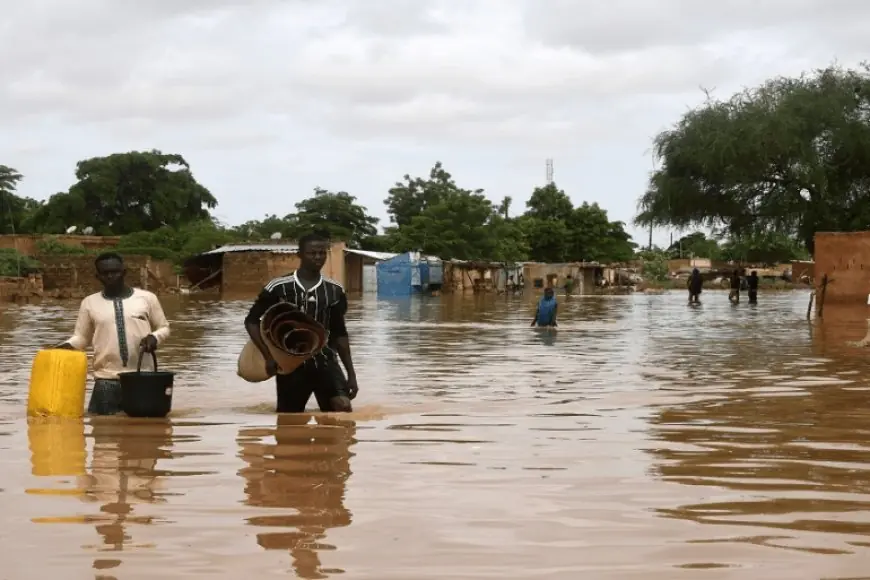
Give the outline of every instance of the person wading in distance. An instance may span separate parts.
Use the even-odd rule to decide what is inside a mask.
[[[340,283],[322,276],[321,271],[326,261],[330,247],[329,240],[315,234],[308,234],[299,240],[300,267],[294,273],[274,279],[265,286],[252,306],[245,320],[245,327],[253,342],[264,356],[267,374],[276,377],[277,413],[300,413],[305,411],[306,404],[313,392],[322,412],[352,412],[351,402],[359,391],[351,353],[345,319],[347,308],[347,297]],[[264,342],[260,330],[260,320],[267,310],[279,302],[290,303],[316,320],[328,331],[328,344],[289,375],[278,374],[279,367]],[[347,372],[346,378],[336,359],[340,359]]]
[[[689,293],[689,304],[699,304],[699,297],[702,291],[703,285],[703,279],[698,269],[694,268],[687,282],[687,285]]]
[[[127,286],[125,281],[126,271],[122,257],[114,252],[100,254],[95,260],[96,276],[103,287],[102,291],[88,296],[82,301],[72,337],[57,348],[84,350],[91,344],[94,352],[93,365],[95,383],[88,408],[90,414],[109,415],[121,412],[121,391],[119,373],[136,370],[140,357],[145,353],[154,353],[159,345],[170,336],[170,327],[158,298],[152,292]],[[154,370],[152,357],[143,358],[141,370]]]
[[[536,313],[531,325],[533,327],[546,327],[550,328],[557,327],[556,317],[557,311],[557,303],[555,298],[554,289],[551,287],[547,287],[544,292],[544,296],[540,300],[537,306]]]

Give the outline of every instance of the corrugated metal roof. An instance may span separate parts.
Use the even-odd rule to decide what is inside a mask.
[[[283,253],[294,253],[298,251],[298,246],[287,244],[261,244],[257,245],[226,245],[204,253],[203,255],[221,254],[235,252],[260,252]]]
[[[398,254],[386,252],[381,252],[361,250],[349,248],[345,248],[345,252],[362,256],[372,258],[372,259],[381,261],[390,259],[398,255]]]

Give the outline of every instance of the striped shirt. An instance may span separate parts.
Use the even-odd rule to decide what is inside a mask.
[[[319,281],[307,290],[294,274],[276,278],[265,285],[250,310],[245,320],[245,324],[257,324],[268,309],[279,302],[286,302],[294,305],[320,323],[328,332],[328,344],[332,345],[335,339],[348,336],[345,320],[347,308],[347,299],[342,285],[335,281],[321,276]],[[328,346],[317,356],[334,357],[334,353]]]

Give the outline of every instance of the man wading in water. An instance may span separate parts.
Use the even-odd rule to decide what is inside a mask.
[[[553,328],[557,327],[556,317],[557,311],[557,303],[555,297],[554,290],[551,286],[544,290],[544,295],[540,300],[537,307],[535,317],[531,325],[533,327],[540,327]]]
[[[246,330],[266,361],[266,371],[271,376],[276,376],[277,413],[303,413],[312,392],[316,397],[320,410],[326,412],[352,412],[351,400],[357,396],[358,388],[345,321],[347,300],[343,287],[335,281],[323,277],[320,272],[327,259],[330,243],[321,236],[310,234],[299,239],[300,266],[295,273],[274,279],[265,286],[251,308],[245,320]],[[329,332],[326,346],[289,375],[277,374],[279,368],[265,344],[260,331],[260,320],[267,310],[279,302],[286,302],[294,305],[320,323]],[[347,372],[346,379],[336,358],[336,352]]]
[[[86,297],[81,304],[73,336],[58,348],[84,350],[92,344],[94,353],[93,369],[95,382],[88,408],[89,414],[112,415],[121,411],[121,393],[119,373],[136,370],[140,356],[144,353],[153,353],[170,334],[169,324],[158,299],[153,293],[141,289],[128,287],[125,282],[126,270],[121,256],[115,253],[103,253],[95,259],[96,275],[104,290]],[[150,356],[142,360],[141,370],[153,370],[153,361]]]
[[[696,267],[692,272],[690,277],[687,282],[687,285],[689,293],[689,304],[700,304],[699,297],[702,291],[703,285],[703,279],[698,269]]]
[[[729,300],[735,304],[739,303],[740,297],[740,293],[742,282],[739,270],[735,269],[732,274],[730,278],[730,287]]]

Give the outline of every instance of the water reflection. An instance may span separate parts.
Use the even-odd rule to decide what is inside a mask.
[[[702,307],[688,308],[684,293],[563,299],[557,333],[550,337],[529,328],[536,296],[414,298],[403,305],[367,297],[350,303],[349,326],[362,392],[353,417],[273,416],[274,385],[244,383],[235,376],[235,356],[246,338],[239,324],[249,303],[167,298],[163,305],[178,332],[165,346],[161,362],[178,373],[172,423],[94,421],[54,427],[23,423],[29,362],[37,346],[66,337],[77,304],[16,307],[0,316],[0,424],[0,457],[6,470],[0,491],[0,510],[25,524],[0,531],[6,557],[48,577],[74,577],[78,570],[124,566],[118,577],[239,578],[280,576],[314,578],[337,576],[395,579],[534,578],[538,580],[633,578],[839,578],[866,575],[870,473],[867,350],[845,346],[866,332],[865,312],[827,309],[823,321],[806,322],[806,293],[764,294],[758,307],[729,305],[726,292],[709,292]],[[26,525],[27,521],[78,523],[73,526]],[[345,488],[365,499],[346,506]],[[85,442],[93,442],[95,460],[86,460]],[[193,423],[191,417],[212,419],[211,424]]]
[[[259,515],[246,520],[249,525],[275,530],[257,533],[257,543],[266,550],[285,550],[290,552],[296,576],[307,579],[324,578],[341,571],[323,568],[318,552],[337,548],[323,541],[329,528],[349,526],[352,513],[343,505],[347,481],[350,476],[351,447],[355,442],[355,422],[331,416],[321,415],[279,415],[275,427],[240,429],[237,441],[241,448],[239,455],[248,466],[238,472],[245,480],[245,504],[263,508],[280,508],[280,513]],[[265,441],[273,437],[274,443]]]
[[[157,469],[158,460],[172,458],[172,424],[165,420],[136,420],[98,417],[92,421],[93,452],[90,473],[81,479],[85,501],[99,503],[100,516],[93,516],[88,519],[95,523],[95,529],[102,539],[102,545],[95,548],[101,552],[123,551],[125,546],[153,547],[149,544],[134,545],[130,525],[148,525],[160,522],[155,516],[134,514],[135,504],[165,503],[166,499],[162,495],[163,479]],[[94,561],[94,569],[105,569],[120,566],[121,560],[114,558],[99,558]]]

